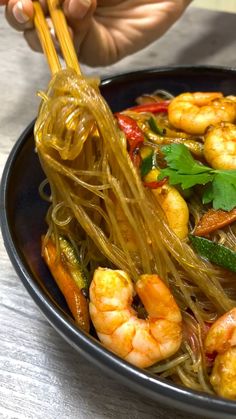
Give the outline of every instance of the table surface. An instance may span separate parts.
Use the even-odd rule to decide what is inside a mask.
[[[148,399],[133,392],[95,368],[87,362],[58,335],[43,316],[27,293],[13,269],[4,248],[2,239],[0,242],[0,290],[0,417],[9,418],[80,418],[107,418],[111,419],[128,418],[187,419],[189,414],[169,410]],[[84,72],[101,76],[148,67],[173,65],[196,64],[222,65],[236,67],[235,38],[231,35],[235,33],[236,14],[207,11],[191,7],[164,37],[142,51],[129,57],[110,67],[92,69],[84,66]],[[28,123],[34,118],[37,113],[39,101],[35,94],[37,90],[45,88],[50,76],[43,56],[30,51],[20,35],[7,26],[2,8],[0,14],[0,96],[2,105],[0,115],[0,170],[2,171],[8,155],[14,143]]]

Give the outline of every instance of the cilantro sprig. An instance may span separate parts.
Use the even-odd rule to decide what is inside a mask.
[[[175,185],[179,184],[183,190],[190,188],[196,185],[206,185],[202,198],[202,202],[205,204],[212,202],[213,208],[229,211],[236,207],[236,170],[216,170],[210,167],[204,165],[194,159],[186,146],[182,144],[170,144],[162,147],[162,151],[165,157],[167,164],[167,168],[162,169],[159,176],[159,180],[160,180],[168,176],[170,185]]]

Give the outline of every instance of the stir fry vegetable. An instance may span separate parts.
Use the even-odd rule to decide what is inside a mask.
[[[139,127],[135,120],[128,116],[118,113],[114,116],[116,116],[120,129],[124,132],[129,146],[129,154],[132,160],[137,167],[140,163],[139,150],[140,145],[143,144],[145,138],[143,133],[141,129]]]
[[[194,231],[194,235],[201,236],[206,236],[213,232],[233,223],[236,221],[236,208],[230,211],[215,210],[211,208],[211,209],[206,212],[200,219],[196,226],[195,230]]]
[[[53,243],[51,239],[47,240],[43,247],[43,257],[51,272],[57,284],[65,298],[75,320],[81,328],[87,332],[89,332],[90,326],[90,322],[88,308],[88,303],[82,291],[82,289],[87,286],[84,274],[78,262],[75,257],[73,249],[65,239],[61,238],[60,242],[61,246],[61,253],[60,257],[57,253],[55,244]]]
[[[228,269],[236,273],[236,252],[220,244],[214,242],[205,238],[190,235],[190,240],[195,250],[203,257],[207,259],[211,262],[215,264]]]

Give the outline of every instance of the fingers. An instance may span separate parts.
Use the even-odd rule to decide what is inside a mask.
[[[24,31],[24,37],[29,46],[33,51],[38,52],[43,52],[39,38],[36,30],[33,28],[34,29],[29,29]],[[61,54],[61,50],[60,45],[56,36],[53,24],[51,18],[46,18],[47,24],[50,31],[51,37],[55,47],[56,51],[60,54]],[[73,35],[72,28],[68,27],[71,38],[73,39]]]
[[[34,27],[33,29],[28,29],[24,31],[24,37],[26,41],[32,50],[36,52],[42,52],[42,48],[40,42],[37,32]],[[47,24],[51,34],[55,47],[56,47],[57,42],[53,26],[52,22],[50,18],[46,18]]]
[[[24,37],[26,41],[32,50],[38,52],[42,52],[42,49],[40,44],[39,39],[35,30],[36,29],[29,29],[24,32]]]
[[[40,53],[42,50],[33,22],[34,14],[34,9],[32,0],[0,0],[0,5],[6,5],[6,17],[10,25],[17,30],[24,32],[24,36],[31,49]],[[92,17],[97,5],[97,0],[61,0],[63,9],[67,20],[72,38],[76,35],[76,49],[78,50],[90,26]],[[56,49],[59,51],[59,46],[55,34],[53,36],[53,26],[50,19],[48,17],[47,19],[49,26]],[[44,10],[45,16],[48,16],[48,12],[46,4],[47,0],[39,0]]]
[[[0,5],[6,5],[6,17],[10,25],[17,30],[22,31],[33,28],[33,24],[34,10],[32,0],[0,0]],[[78,30],[80,22],[82,24],[81,29],[84,25],[84,20],[86,25],[86,23],[93,13],[96,7],[96,0],[63,0],[63,9],[67,18],[69,25],[74,29]],[[45,13],[47,12],[46,0],[39,0],[42,6]]]
[[[6,8],[6,17],[10,25],[17,30],[22,31],[33,28],[33,23],[34,11],[33,4],[31,0],[9,0],[8,2],[5,0],[0,0],[0,1],[4,1],[7,3]],[[43,0],[39,0],[44,10],[46,11],[46,2]]]
[[[11,26],[17,30],[24,32],[24,36],[27,42],[31,49],[37,52],[42,52],[42,50],[39,39],[35,30],[33,21],[34,15],[34,11],[33,4],[31,0],[0,0],[0,6],[4,1],[6,5],[6,10],[5,12],[6,18]],[[45,13],[47,12],[46,0],[39,0]],[[49,28],[52,28],[52,23],[47,17]]]
[[[74,33],[80,32],[82,33],[89,24],[91,16],[92,16],[96,8],[96,0],[64,0],[63,7],[64,12],[68,22]]]
[[[65,14],[68,23],[73,33],[74,44],[78,55],[80,51],[80,47],[84,40],[92,25],[92,17],[96,9],[97,4],[97,0],[64,0],[63,5],[63,10]],[[79,57],[80,60],[80,54]]]
[[[33,21],[32,21],[34,14],[33,5],[31,1],[32,0],[9,0],[9,1],[6,7],[6,17],[10,25],[17,30],[23,31],[28,28],[33,27]]]

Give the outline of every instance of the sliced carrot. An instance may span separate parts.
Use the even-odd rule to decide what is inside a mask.
[[[58,257],[57,253],[56,248],[53,242],[49,239],[46,243],[47,244],[43,243],[42,251],[42,255],[46,263],[49,268],[52,275],[65,298],[68,305],[75,320],[81,328],[87,332],[89,332],[90,324],[89,316],[88,303],[85,297],[79,288],[76,284],[65,262]]]
[[[227,211],[210,209],[210,210],[203,215],[199,221],[199,222],[196,227],[193,234],[197,236],[206,236],[210,233],[226,226],[236,221],[236,208],[234,208],[234,209],[228,212]]]

